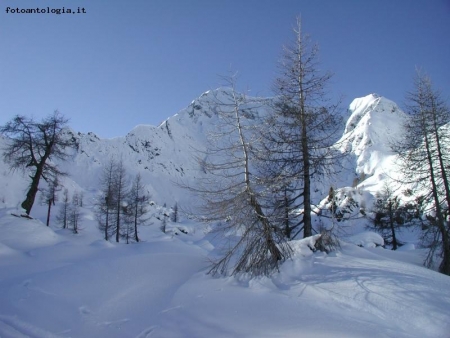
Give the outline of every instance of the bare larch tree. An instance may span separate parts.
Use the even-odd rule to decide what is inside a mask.
[[[216,231],[227,239],[220,257],[212,262],[212,266],[209,272],[213,274],[227,274],[231,265],[231,274],[246,273],[253,275],[268,275],[277,270],[280,263],[291,256],[291,250],[279,228],[273,225],[260,202],[263,188],[258,184],[255,169],[252,165],[253,154],[251,149],[254,141],[250,126],[255,124],[255,105],[260,104],[250,100],[246,95],[238,94],[235,88],[235,75],[225,79],[230,89],[219,91],[216,96],[218,125],[215,129],[215,133],[210,133],[208,148],[199,158],[201,169],[208,174],[194,187],[188,187],[202,197],[203,203],[200,209],[200,218],[217,224]]]
[[[34,121],[33,119],[18,115],[6,124],[0,127],[0,132],[7,137],[10,141],[4,150],[4,158],[13,170],[19,169],[30,170],[30,175],[31,182],[25,199],[21,205],[28,216],[33,206],[41,178],[50,183],[57,176],[62,176],[66,174],[59,170],[56,164],[56,160],[66,160],[68,156],[65,148],[74,146],[69,138],[64,137],[63,132],[67,125],[68,120],[56,110],[53,114],[45,118],[39,122]]]
[[[431,80],[427,75],[418,70],[414,80],[414,89],[406,95],[407,100],[406,111],[408,116],[404,124],[405,136],[401,141],[392,144],[392,149],[398,156],[403,176],[403,183],[413,185],[415,192],[421,194],[425,202],[432,205],[434,216],[428,214],[429,226],[427,239],[431,238],[429,255],[426,260],[426,265],[431,266],[436,252],[440,253],[442,260],[439,267],[439,271],[450,276],[450,226],[448,221],[450,206],[450,188],[448,174],[450,170],[450,137],[449,133],[450,111],[448,106],[438,91],[433,88]]]
[[[266,172],[278,201],[277,207],[281,215],[288,218],[284,220],[285,232],[288,237],[294,237],[303,229],[303,237],[308,237],[312,235],[312,187],[311,179],[330,174],[334,169],[338,153],[332,149],[332,145],[337,141],[342,125],[342,118],[338,111],[339,102],[332,104],[328,98],[327,87],[332,76],[329,72],[323,73],[319,67],[317,44],[312,43],[309,37],[302,32],[299,17],[293,30],[295,39],[290,46],[285,46],[280,65],[280,74],[274,83],[274,90],[277,95],[273,109],[274,113],[268,117],[263,130],[265,149],[261,162],[265,162]]]

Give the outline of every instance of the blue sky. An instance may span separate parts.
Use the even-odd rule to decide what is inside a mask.
[[[255,95],[269,96],[283,45],[290,42],[296,15],[301,14],[304,30],[319,44],[322,68],[335,73],[330,90],[333,95],[344,95],[343,110],[355,98],[375,92],[403,105],[405,92],[410,90],[416,66],[423,67],[446,98],[450,98],[450,0],[295,0],[190,0],[0,0],[0,125],[18,113],[39,118],[58,109],[69,118],[73,130],[84,132],[92,131],[103,138],[123,136],[139,123],[156,125],[186,106],[203,92],[221,86],[219,75],[227,74],[230,68],[240,72],[239,89],[249,89]],[[6,8],[85,8],[87,14],[6,14]]]

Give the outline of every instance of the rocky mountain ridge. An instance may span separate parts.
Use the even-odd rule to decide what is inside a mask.
[[[76,146],[72,151],[70,160],[61,164],[62,169],[70,174],[63,184],[71,190],[84,190],[94,196],[98,188],[102,168],[111,158],[122,159],[126,169],[130,176],[140,173],[148,191],[157,204],[191,203],[189,193],[177,187],[174,183],[182,181],[193,185],[198,177],[205,174],[196,160],[196,151],[204,151],[208,133],[213,132],[219,124],[217,112],[220,105],[227,105],[230,101],[230,90],[222,88],[217,90],[205,92],[177,114],[162,122],[159,126],[139,125],[134,128],[125,136],[111,139],[101,139],[91,132],[85,134],[67,131],[67,137],[71,138]],[[346,154],[346,168],[338,177],[322,180],[316,184],[314,203],[318,204],[326,195],[331,185],[338,189],[357,185],[373,194],[387,176],[383,174],[393,162],[393,156],[389,148],[389,141],[402,136],[401,123],[405,115],[394,102],[375,94],[371,94],[365,97],[353,100],[348,109],[349,116],[341,138],[336,144],[336,148]],[[257,116],[246,116],[250,123],[258,123],[258,117],[270,113],[270,99],[258,100]],[[10,173],[5,163],[1,162],[0,183],[7,185],[8,180],[17,180],[24,179],[21,173]],[[17,205],[22,197],[18,192],[11,194],[4,191],[4,204],[10,207]]]

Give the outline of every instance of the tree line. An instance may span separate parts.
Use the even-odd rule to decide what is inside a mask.
[[[66,161],[69,157],[69,149],[76,148],[76,144],[65,134],[68,121],[60,112],[56,111],[40,121],[20,115],[15,117],[0,128],[0,133],[7,138],[9,142],[3,151],[3,158],[12,170],[22,170],[29,174],[30,182],[25,200],[20,204],[28,217],[35,203],[37,194],[40,190],[42,201],[47,207],[47,216],[46,225],[49,226],[51,210],[58,198],[58,193],[62,188],[59,180],[68,174],[61,171],[57,164],[58,161]],[[148,210],[149,195],[144,190],[144,186],[140,174],[136,175],[133,181],[129,179],[122,162],[111,160],[104,170],[101,180],[101,196],[96,204],[96,211],[99,227],[108,241],[113,235],[118,243],[121,237],[128,243],[132,241],[139,242],[138,226],[148,220],[144,217]],[[83,204],[83,196],[81,192],[75,192],[70,198],[68,189],[64,189],[60,211],[56,218],[63,229],[72,229],[73,233],[78,233],[81,224],[80,209]],[[43,188],[41,182],[45,183]]]
[[[100,195],[97,201],[96,208],[96,214],[99,227],[103,234],[105,240],[109,240],[114,237],[116,242],[120,242],[120,238],[124,238],[127,244],[132,241],[139,242],[138,226],[148,221],[147,216],[150,196],[146,191],[140,174],[138,173],[131,182],[126,171],[122,160],[117,160],[111,159],[108,164],[104,167],[100,182]]]

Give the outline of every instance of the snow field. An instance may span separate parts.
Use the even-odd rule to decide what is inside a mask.
[[[52,230],[37,220],[30,220],[4,215],[0,220],[0,228],[8,231],[8,237],[0,239],[0,337],[272,337],[444,337],[449,328],[450,298],[450,281],[448,277],[411,263],[410,251],[397,253],[380,248],[368,249],[345,243],[339,251],[328,255],[318,252],[314,253],[307,247],[311,239],[293,242],[295,257],[282,265],[279,273],[270,278],[249,279],[244,276],[239,277],[215,278],[205,274],[211,245],[207,246],[201,230],[192,234],[164,235],[153,225],[142,230],[143,243],[126,245],[106,242],[99,239],[100,235],[88,232],[76,236],[64,230]],[[186,228],[191,229],[193,223],[187,223]]]

